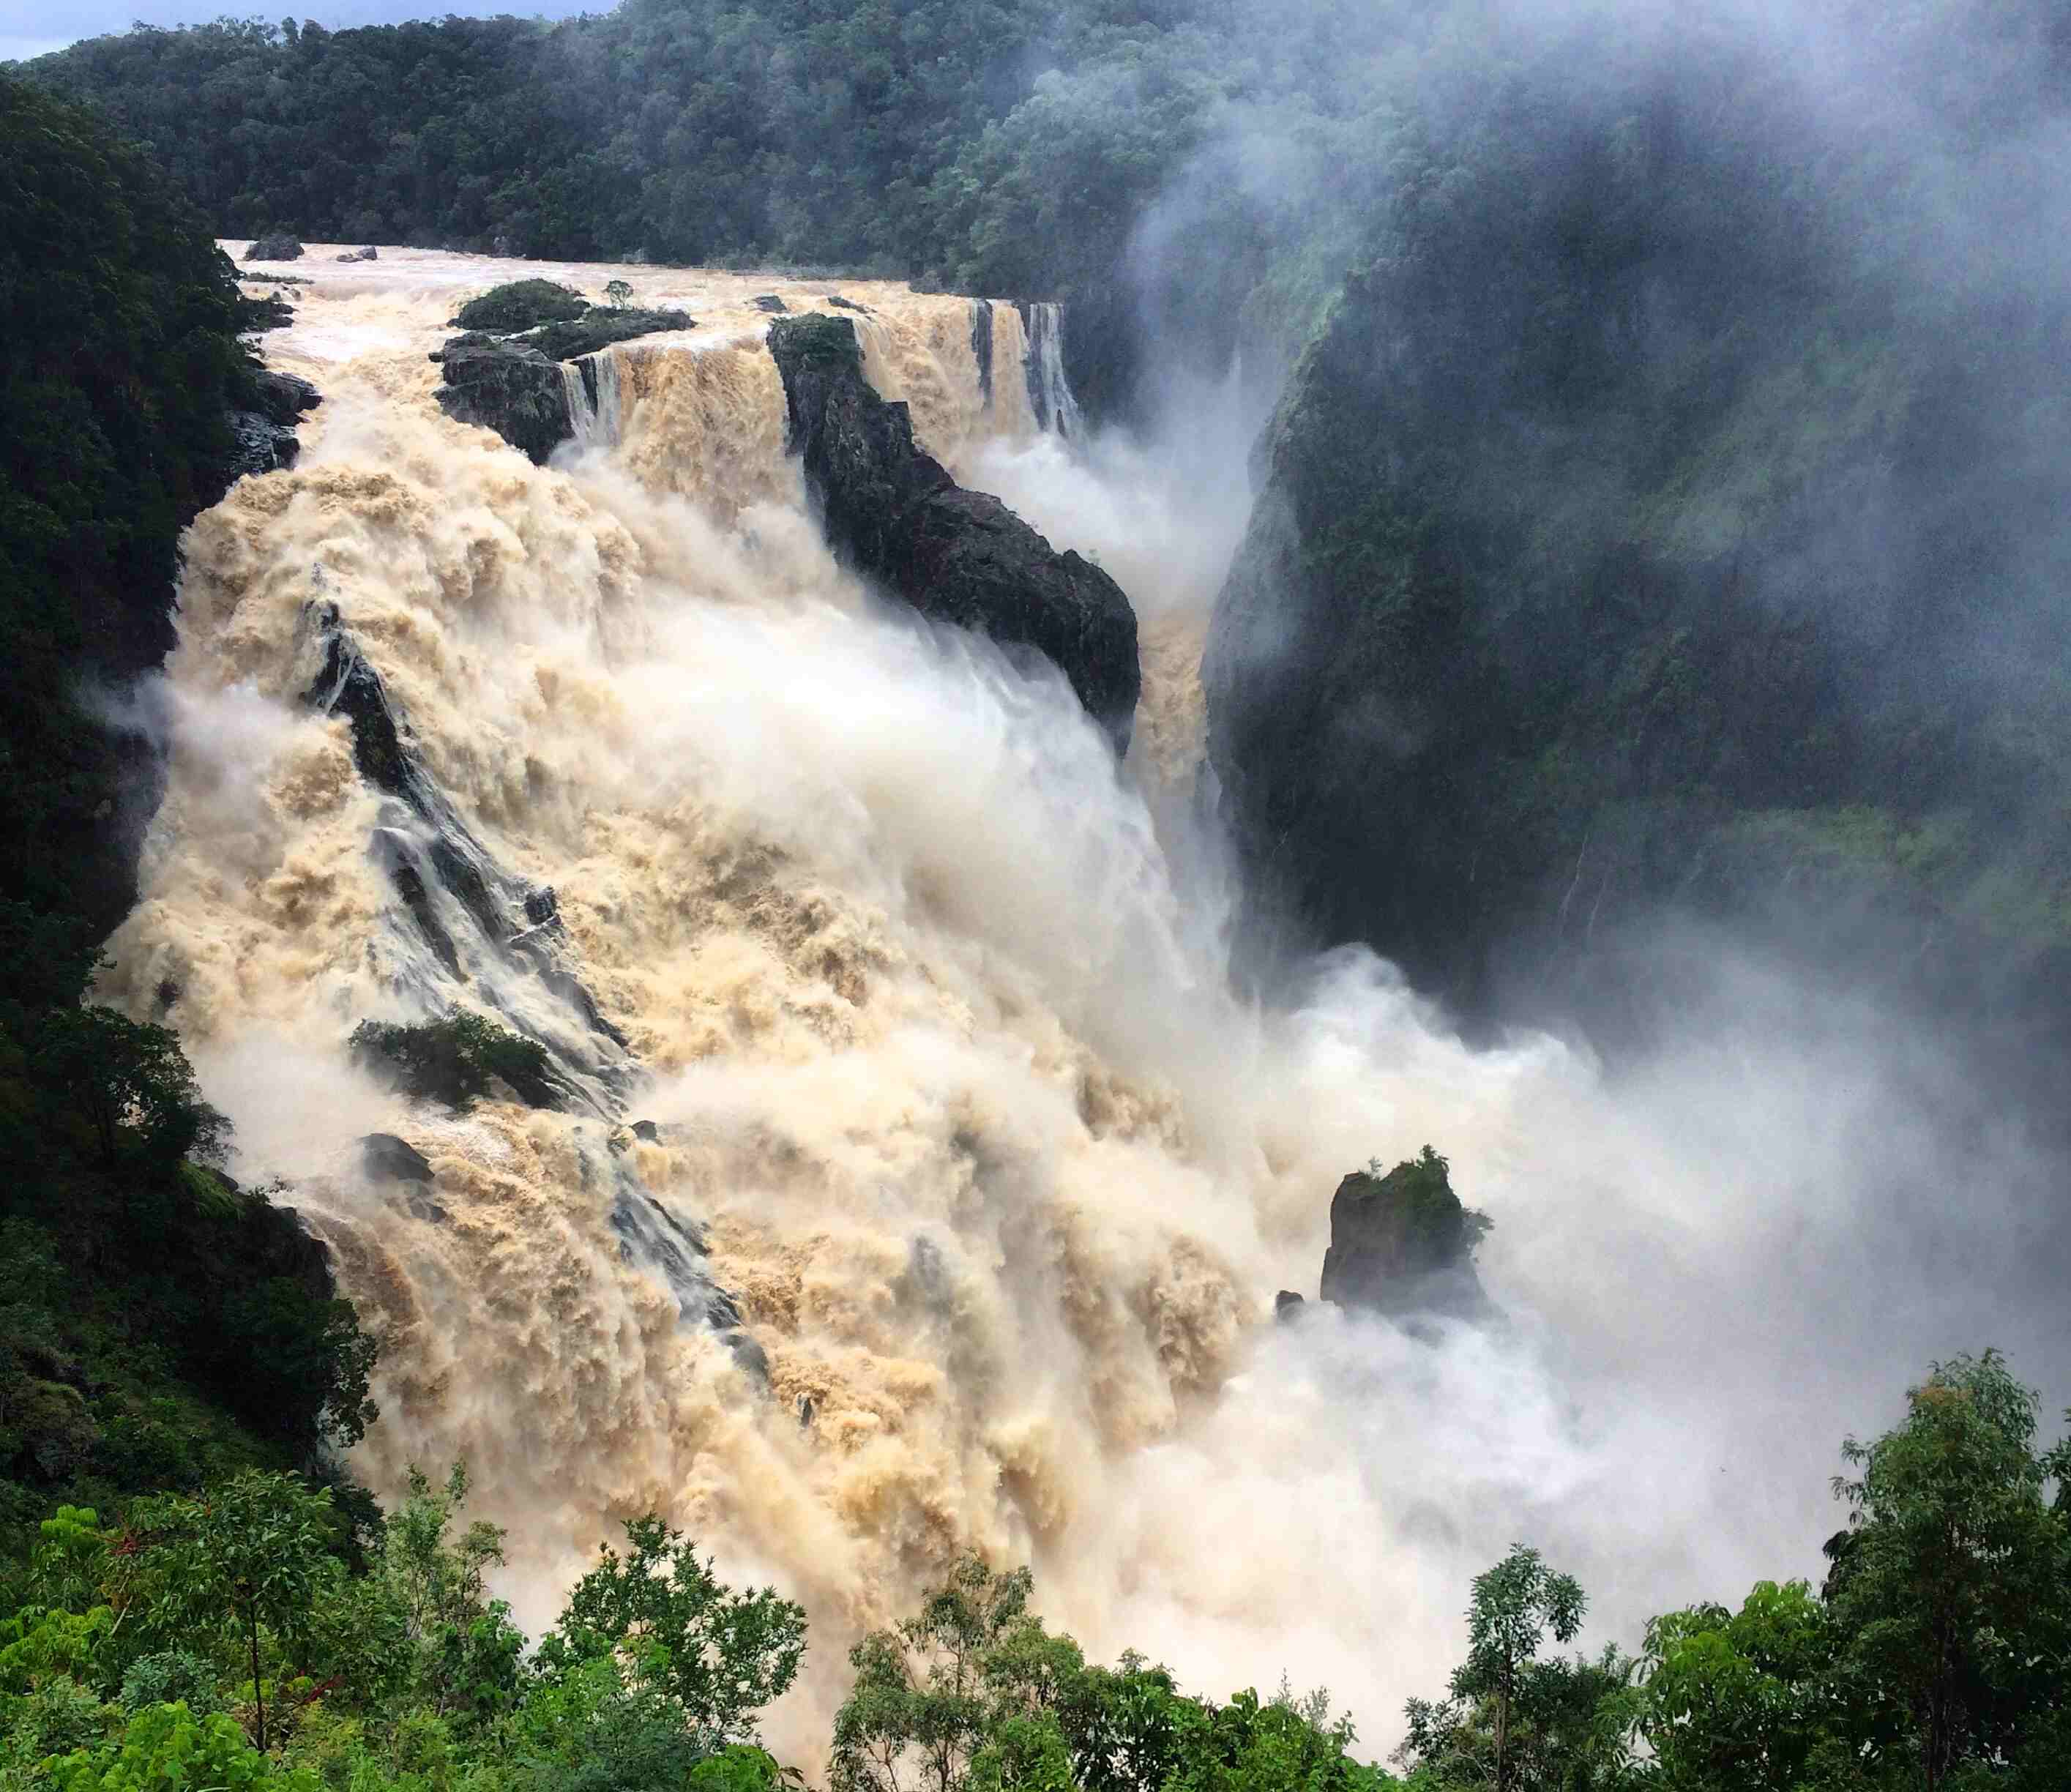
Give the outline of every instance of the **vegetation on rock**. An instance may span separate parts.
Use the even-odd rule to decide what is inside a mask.
[[[462,1010],[436,1022],[414,1025],[366,1021],[356,1027],[349,1041],[350,1052],[364,1066],[388,1069],[402,1090],[414,1097],[438,1101],[458,1111],[492,1093],[499,1082],[533,1106],[555,1106],[560,1097],[549,1075],[547,1055],[543,1045],[477,1014]]]
[[[1485,1214],[1466,1208],[1450,1187],[1449,1163],[1427,1144],[1416,1159],[1403,1162],[1383,1176],[1377,1160],[1343,1179],[1331,1205],[1331,1240],[1322,1272],[1320,1297],[1343,1305],[1399,1314],[1425,1310],[1478,1317],[1487,1306],[1473,1267],[1474,1252],[1493,1224]]]
[[[556,282],[537,277],[502,284],[463,305],[451,322],[457,328],[506,334],[525,330],[543,323],[570,321],[582,316],[591,308],[589,302],[574,289]]]

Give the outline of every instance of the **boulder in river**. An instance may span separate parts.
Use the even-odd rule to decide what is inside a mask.
[[[837,556],[927,616],[982,634],[1006,646],[1035,648],[1062,670],[1089,713],[1105,729],[1119,753],[1126,750],[1141,683],[1135,615],[1125,594],[1104,571],[1072,551],[1060,552],[994,496],[961,489],[941,464],[915,445],[907,404],[880,398],[864,378],[859,345],[851,319],[814,314],[774,319],[769,338],[785,387],[789,448],[802,456],[808,492]]]
[[[434,1180],[434,1172],[429,1162],[418,1150],[397,1135],[384,1133],[366,1134],[362,1140],[363,1167],[368,1178],[376,1180],[429,1183]]]
[[[304,252],[303,244],[292,232],[277,231],[264,233],[251,243],[244,257],[246,262],[289,260],[301,258]]]

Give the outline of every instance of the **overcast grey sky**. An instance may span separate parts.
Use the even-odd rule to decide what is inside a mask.
[[[558,18],[610,10],[613,0],[513,0],[503,5],[488,0],[278,0],[276,5],[237,0],[0,0],[0,61],[35,56],[83,38],[125,31],[135,22],[166,27],[206,22],[219,17],[312,18],[329,28],[396,22],[415,18],[508,14]]]

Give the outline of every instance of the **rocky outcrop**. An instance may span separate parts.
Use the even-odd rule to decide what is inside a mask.
[[[322,404],[321,394],[311,383],[293,375],[271,370],[262,370],[255,377],[256,408],[275,424],[292,429],[299,416]]]
[[[355,252],[344,252],[336,256],[335,260],[340,264],[376,261],[379,258],[377,248],[367,245]]]
[[[661,332],[688,330],[695,326],[691,315],[680,310],[595,306],[576,319],[550,322],[508,339],[536,350],[556,361],[570,361],[592,355],[613,344]]]
[[[444,382],[435,395],[443,411],[459,422],[490,429],[537,464],[543,465],[555,448],[573,435],[574,426],[567,388],[558,363],[535,348],[511,342],[477,342],[451,346],[433,356],[443,367]]]
[[[322,667],[304,698],[313,708],[348,720],[357,769],[369,785],[390,798],[369,841],[369,855],[386,874],[420,951],[415,953],[401,983],[426,1007],[449,1006],[455,984],[468,984],[474,1000],[538,1042],[548,1054],[553,1089],[543,1083],[534,1090],[605,1115],[613,1110],[631,1078],[625,1035],[604,1015],[573,966],[552,894],[505,870],[474,834],[424,765],[412,731],[375,668],[360,652],[334,605],[313,605],[310,618]],[[567,1023],[549,1026],[539,1019],[541,988],[550,994]]]
[[[430,357],[444,369],[445,382],[435,394],[442,408],[456,420],[490,429],[542,465],[556,447],[577,433],[569,375],[563,363],[584,361],[583,387],[593,408],[597,375],[588,359],[617,342],[663,331],[691,329],[694,321],[683,311],[589,306],[577,294],[550,282],[529,280],[499,288],[462,308],[454,322],[470,325]]]
[[[250,244],[244,258],[247,262],[289,260],[301,258],[304,252],[303,245],[293,232],[282,231],[265,233]]]
[[[232,412],[229,420],[236,449],[234,465],[237,475],[257,474],[293,466],[300,449],[294,428],[301,414],[322,402],[317,389],[306,379],[269,370],[262,370],[252,378],[250,408]]]
[[[1400,1163],[1383,1176],[1376,1164],[1344,1177],[1331,1204],[1331,1240],[1323,1269],[1320,1294],[1326,1302],[1399,1318],[1425,1314],[1478,1321],[1493,1314],[1474,1266],[1473,1253],[1491,1224],[1484,1216],[1464,1207],[1450,1185],[1447,1162],[1427,1146],[1418,1158]]]
[[[906,404],[884,400],[866,382],[854,325],[847,319],[816,314],[774,321],[769,337],[786,391],[789,447],[802,457],[808,491],[838,557],[926,616],[982,634],[1009,647],[1034,648],[1063,672],[1088,711],[1126,752],[1140,688],[1136,619],[1126,596],[1105,573],[1072,551],[1060,553],[993,496],[960,489],[945,469],[915,445]]]

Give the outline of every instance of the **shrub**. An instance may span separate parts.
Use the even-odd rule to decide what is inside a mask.
[[[133,1713],[149,1705],[182,1703],[198,1718],[223,1709],[215,1667],[206,1659],[188,1650],[172,1650],[146,1655],[131,1664],[122,1677],[120,1698],[124,1709]]]
[[[573,321],[589,310],[588,301],[572,289],[553,281],[534,278],[503,284],[463,306],[452,321],[457,328],[513,333],[547,322]]]
[[[349,1048],[355,1060],[368,1068],[387,1065],[403,1091],[420,1099],[437,1099],[458,1112],[465,1109],[500,1080],[531,1106],[555,1106],[558,1093],[548,1074],[548,1058],[543,1046],[478,1015],[460,1011],[437,1022],[416,1025],[363,1022],[351,1036]]]

